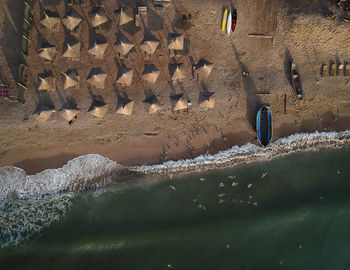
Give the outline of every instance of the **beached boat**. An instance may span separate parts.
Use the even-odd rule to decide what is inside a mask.
[[[303,97],[302,87],[301,82],[299,71],[295,62],[294,60],[291,65],[291,70],[292,82],[293,88],[297,95],[298,99],[302,99]]]
[[[260,109],[257,114],[256,128],[257,130],[257,137],[259,141],[262,145],[266,146],[271,142],[273,134],[272,114],[270,110],[267,106],[263,105]]]
[[[236,27],[237,19],[237,9],[234,9],[232,12],[232,21],[231,28],[232,32],[234,32]]]
[[[232,24],[232,14],[230,10],[229,9],[228,14],[226,29],[227,35],[230,35]]]
[[[222,31],[226,32],[224,31],[226,31],[226,27],[228,14],[228,10],[227,7],[224,11],[222,21]]]

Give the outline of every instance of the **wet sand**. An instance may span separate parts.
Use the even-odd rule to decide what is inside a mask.
[[[121,143],[91,144],[87,145],[81,144],[77,144],[67,147],[62,147],[62,144],[53,145],[44,150],[26,152],[21,149],[11,151],[0,156],[0,162],[1,166],[15,166],[24,169],[27,174],[34,174],[42,171],[46,169],[57,168],[61,167],[70,160],[78,156],[91,153],[100,154],[125,166],[130,166],[155,164],[170,160],[175,160],[193,158],[202,154],[214,154],[222,150],[226,150],[235,145],[243,145],[247,143],[258,144],[256,137],[251,133],[243,130],[239,132],[229,132],[216,137],[209,141],[204,141],[201,138],[193,140],[191,145],[181,140],[176,148],[168,138],[158,136],[151,138],[134,138],[131,143]],[[290,122],[280,123],[275,123],[274,134],[274,141],[279,138],[302,132],[309,133],[317,131],[319,132],[340,131],[350,129],[350,116],[342,117],[328,113],[323,115],[321,119],[311,119],[302,121],[300,125],[296,125]],[[171,148],[165,148],[164,145],[168,145]]]

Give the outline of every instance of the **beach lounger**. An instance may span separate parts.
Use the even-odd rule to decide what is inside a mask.
[[[19,67],[18,74],[19,76],[19,80],[22,85],[26,86],[27,82],[27,77],[28,67],[26,65],[22,64]]]
[[[30,5],[26,2],[24,2],[25,6],[24,14],[24,18],[30,23],[32,22],[32,18],[31,9]]]
[[[333,77],[336,75],[336,65],[334,62],[332,65],[331,63],[330,70],[330,76]]]
[[[349,64],[345,64],[344,69],[344,76],[349,77],[350,75],[350,65]]]
[[[22,35],[22,52],[24,55],[28,55],[28,45],[29,41],[28,43],[29,39],[24,35]]]
[[[26,88],[25,86],[18,82],[17,85],[17,100],[23,103],[25,102],[24,95],[24,91],[25,93]]]
[[[326,78],[328,74],[328,66],[326,64],[322,64],[321,69],[321,78]]]

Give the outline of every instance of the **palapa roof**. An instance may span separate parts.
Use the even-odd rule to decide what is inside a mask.
[[[188,106],[187,101],[183,96],[183,94],[177,94],[179,95],[172,96],[172,98],[175,102],[175,105],[173,109],[175,111],[187,109]]]
[[[154,94],[153,96],[151,96],[144,100],[144,101],[147,105],[148,107],[148,113],[151,114],[152,114],[160,110],[161,108],[161,107],[158,100]]]
[[[131,85],[132,81],[133,74],[133,70],[124,66],[118,69],[117,80],[117,82],[123,85],[127,86]]]
[[[49,10],[42,11],[44,16],[40,21],[41,24],[50,30],[57,29],[58,26],[60,22],[60,19],[58,15],[54,13]]]
[[[50,61],[54,61],[56,59],[57,53],[57,48],[54,46],[50,44],[44,44],[42,48],[39,49],[39,56],[44,59]]]
[[[38,75],[38,88],[36,89],[40,90],[53,91],[55,90],[55,88],[54,78],[51,73],[43,73]]]
[[[149,65],[145,65],[145,67],[143,73],[141,74],[142,78],[153,84],[156,83],[157,80],[160,74],[160,72],[154,65],[148,64]]]
[[[62,107],[60,115],[68,122],[70,121],[80,113],[80,109],[79,109],[75,106],[73,106],[68,102]]]
[[[108,43],[99,41],[100,40],[94,40],[90,45],[89,50],[88,48],[88,53],[95,56],[96,58],[101,59],[104,57],[106,49],[107,49]]]
[[[91,105],[89,109],[88,108],[88,113],[98,118],[105,118],[103,117],[107,114],[109,105],[103,102],[96,100],[94,100]]]
[[[65,89],[79,85],[79,76],[78,76],[76,71],[72,69],[62,73],[61,72],[62,82],[64,86],[64,90]]]
[[[147,35],[146,35],[141,43],[140,48],[147,53],[151,55],[152,54],[155,52],[160,42],[154,36],[150,34],[149,34]]]
[[[98,88],[103,89],[104,89],[105,80],[107,76],[107,74],[103,72],[100,68],[92,68],[86,80],[87,80],[88,83]]]
[[[83,20],[81,16],[73,9],[72,9],[63,17],[62,22],[70,31],[73,31],[81,22]]]
[[[123,25],[128,23],[132,21],[133,21],[132,9],[125,8],[121,8],[116,11],[116,12],[119,16],[119,25]]]
[[[195,67],[195,71],[199,76],[203,78],[207,78],[210,74],[213,68],[213,63],[210,62],[202,58],[199,61]]]
[[[118,39],[115,45],[118,51],[121,55],[125,55],[135,46],[123,35],[121,35]]]
[[[131,100],[127,98],[128,99],[118,99],[117,107],[116,109],[116,113],[119,114],[130,116],[132,114],[134,103],[135,102]]]
[[[183,50],[184,46],[184,35],[175,33],[169,33],[168,38],[168,44],[167,42],[168,49],[179,50]]]
[[[72,58],[80,58],[80,52],[81,44],[80,42],[75,40],[76,41],[70,41],[64,42],[63,47],[63,51],[62,55],[63,57]]]
[[[102,8],[99,8],[89,13],[90,21],[90,23],[92,27],[96,27],[107,22],[108,20],[107,15],[106,17],[105,13]]]
[[[173,80],[177,80],[185,78],[185,74],[183,68],[183,63],[180,63],[176,64],[169,64],[169,73],[172,81]]]
[[[207,108],[210,109],[215,107],[215,93],[213,92],[201,92],[199,98],[199,106],[203,108]]]
[[[40,105],[38,105],[38,109],[33,113],[36,114],[35,119],[40,122],[42,123],[46,122],[50,119],[52,115],[55,111],[54,109],[46,106]]]

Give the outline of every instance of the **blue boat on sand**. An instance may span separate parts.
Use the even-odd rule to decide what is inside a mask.
[[[257,114],[256,128],[257,132],[257,137],[259,141],[263,146],[266,146],[272,141],[273,131],[272,114],[270,110],[267,106],[263,105],[260,109]]]

